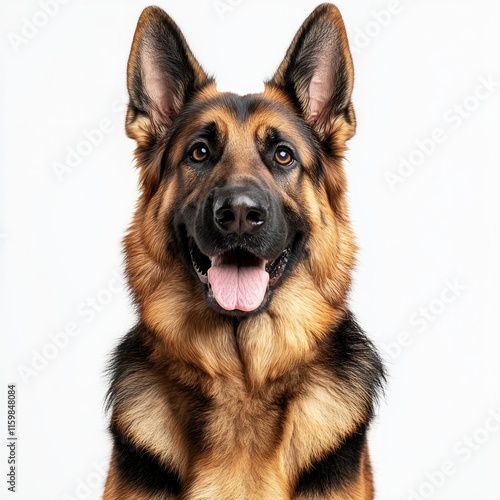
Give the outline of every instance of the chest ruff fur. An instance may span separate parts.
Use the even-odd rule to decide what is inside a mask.
[[[365,492],[372,487],[366,442],[366,430],[373,413],[373,402],[380,387],[382,368],[374,349],[349,313],[303,366],[299,366],[271,382],[254,388],[248,387],[243,363],[238,374],[213,378],[168,358],[156,360],[147,329],[141,324],[130,332],[115,352],[110,402],[114,408],[111,426],[115,447],[112,473],[130,488],[146,493],[148,498],[228,499],[232,498],[257,499],[321,498],[325,492],[335,495],[327,498],[369,498]],[[238,332],[236,328],[234,346],[236,350]],[[119,498],[108,492],[108,498]]]

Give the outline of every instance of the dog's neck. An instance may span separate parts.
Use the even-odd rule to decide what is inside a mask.
[[[152,237],[146,238],[138,230],[131,230],[125,239],[127,272],[129,283],[143,323],[163,348],[159,350],[166,359],[179,360],[203,372],[210,377],[236,377],[243,380],[250,387],[256,387],[282,376],[314,358],[317,353],[317,346],[338,324],[345,316],[347,290],[349,286],[348,276],[354,260],[354,243],[347,244],[337,238],[334,246],[328,243],[334,239],[323,230],[323,234],[310,233],[317,245],[325,245],[322,255],[329,255],[335,266],[327,259],[321,261],[309,252],[308,258],[295,266],[290,277],[277,287],[269,305],[264,311],[252,314],[237,321],[212,309],[206,302],[197,283],[182,265],[162,255],[162,248],[157,248],[150,242],[159,240]],[[141,220],[151,206],[147,209],[138,211],[131,229],[145,227]],[[320,283],[313,278],[318,275],[322,277]],[[320,268],[318,272],[311,271],[316,267]]]

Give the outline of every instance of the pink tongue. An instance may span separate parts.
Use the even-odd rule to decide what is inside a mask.
[[[233,310],[250,311],[254,310],[260,306],[264,298],[269,280],[269,274],[265,271],[258,267],[251,267],[226,264],[212,266],[208,271],[208,280],[210,284],[215,298],[218,304],[225,310]]]

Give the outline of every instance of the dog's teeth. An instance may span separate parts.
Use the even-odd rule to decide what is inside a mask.
[[[206,284],[208,280],[207,272],[203,271],[197,261],[193,248],[191,247],[189,250],[193,266],[200,280],[201,281]]]

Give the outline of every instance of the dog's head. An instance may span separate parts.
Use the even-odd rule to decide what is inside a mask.
[[[130,98],[126,127],[128,135],[138,142],[136,154],[142,192],[132,230],[126,238],[129,276],[136,296],[157,293],[163,281],[180,282],[193,296],[223,315],[247,316],[269,309],[278,290],[288,282],[295,290],[287,295],[292,302],[281,306],[297,307],[301,297],[313,290],[329,303],[342,305],[349,283],[349,272],[353,264],[354,248],[345,202],[345,181],[341,163],[346,141],[355,133],[355,119],[351,101],[353,69],[344,26],[337,8],[328,3],[316,8],[297,33],[283,61],[262,94],[241,96],[217,92],[215,84],[195,59],[179,29],[168,15],[157,7],[146,8],[139,20],[128,65],[128,87]]]

